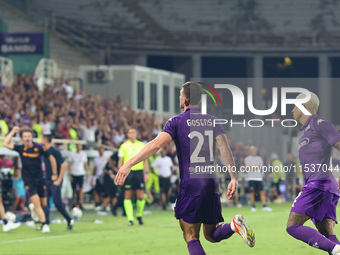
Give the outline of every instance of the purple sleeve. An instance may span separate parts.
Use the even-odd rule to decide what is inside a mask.
[[[340,140],[340,135],[331,122],[327,120],[319,119],[318,119],[316,123],[317,128],[316,128],[320,136],[325,139],[328,143],[329,145],[333,146],[336,142]]]
[[[216,124],[214,132],[215,133],[215,137],[216,137],[222,134],[226,134],[226,133],[222,125],[220,124]]]
[[[170,118],[165,125],[163,129],[163,132],[165,132],[169,134],[172,138],[173,140],[177,133],[176,119],[174,118]]]

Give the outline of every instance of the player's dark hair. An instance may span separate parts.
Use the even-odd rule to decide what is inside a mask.
[[[32,129],[31,129],[27,127],[23,127],[22,129],[21,127],[20,134],[21,139],[23,135],[23,133],[29,132],[30,134],[31,132],[32,138],[34,134]]]
[[[189,103],[191,105],[197,105],[199,104],[201,100],[201,96],[203,93],[201,85],[192,81],[191,81],[184,83],[183,88],[183,92],[182,92]]]
[[[52,135],[43,135],[44,138],[47,139],[48,142],[51,143],[53,138]]]

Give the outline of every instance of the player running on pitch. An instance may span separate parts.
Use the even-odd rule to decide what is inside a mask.
[[[42,165],[42,156],[43,156],[49,159],[52,167],[52,175],[51,180],[56,182],[58,175],[57,177],[56,161],[54,157],[48,152],[43,150],[42,146],[34,143],[33,142],[32,130],[27,128],[14,127],[10,133],[6,137],[3,142],[3,146],[9,149],[14,150],[18,152],[21,158],[22,166],[22,176],[30,201],[34,206],[34,211],[42,225],[42,226],[36,230],[40,230],[44,233],[50,233],[50,228],[46,220],[44,212],[42,208],[47,205],[46,192],[46,185],[45,180],[43,176]],[[10,144],[10,140],[17,132],[20,132],[21,140],[22,138],[23,145],[18,145]]]
[[[329,170],[330,164],[331,150],[332,146],[340,150],[340,135],[329,121],[317,115],[319,104],[319,98],[312,92],[309,102],[302,104],[312,115],[305,115],[296,105],[292,112],[294,119],[298,121],[302,124],[302,133],[299,142],[299,155],[301,166],[305,181],[305,185],[293,203],[287,224],[287,232],[292,236],[316,248],[322,249],[332,255],[340,254],[340,243],[334,233],[334,226],[337,221],[336,216],[336,208],[339,198],[339,190],[337,182]],[[318,231],[312,228],[302,225],[311,218]],[[296,98],[304,98],[305,94],[301,94]]]
[[[221,212],[221,206],[219,192],[219,187],[217,175],[195,173],[195,167],[214,166],[214,148],[215,138],[220,149],[221,155],[226,166],[234,166],[233,158],[229,147],[224,129],[221,125],[212,125],[213,116],[209,115],[202,115],[198,106],[201,99],[202,91],[199,84],[192,82],[188,82],[184,84],[180,94],[180,105],[184,112],[170,119],[159,136],[149,143],[135,156],[130,159],[120,168],[116,177],[117,184],[123,185],[126,178],[130,172],[132,166],[144,160],[153,155],[161,148],[174,139],[177,148],[180,170],[180,175],[181,179],[180,188],[175,207],[175,216],[179,221],[183,234],[184,238],[187,243],[190,255],[201,255],[205,254],[199,240],[199,234],[202,223],[205,238],[211,242],[219,242],[232,236],[235,231],[242,236],[246,243],[252,248],[255,244],[255,236],[241,215],[236,215],[232,222],[218,225],[218,223],[224,221]],[[231,181],[229,185],[227,194],[230,199],[234,196],[237,188],[237,182],[238,178],[236,172],[230,171]],[[198,122],[203,125],[190,125]]]

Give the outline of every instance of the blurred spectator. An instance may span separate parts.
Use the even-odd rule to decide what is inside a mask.
[[[49,116],[43,116],[43,119],[41,123],[40,121],[41,128],[42,126],[42,131],[43,135],[51,135],[51,130],[52,130],[51,126],[51,122],[49,120]]]
[[[33,130],[34,134],[33,137],[36,138],[42,138],[42,126],[36,122],[36,118],[32,118],[30,122],[29,127]]]
[[[65,90],[67,94],[67,98],[69,98],[69,99],[73,97],[74,89],[70,86],[68,85],[68,81],[65,81],[62,85],[62,86]]]
[[[113,142],[115,147],[119,147],[123,142],[125,139],[125,131],[124,126],[120,126],[118,130],[118,132],[116,132],[113,138]]]
[[[285,193],[285,174],[283,170],[283,165],[281,161],[279,159],[277,154],[276,153],[272,153],[271,156],[271,165],[273,168],[272,176],[273,178],[273,187],[275,188],[276,196],[274,202],[279,203],[284,202],[285,200],[283,196]]]
[[[252,145],[251,147],[250,145],[250,155],[245,158],[245,166],[247,167],[248,175],[249,187],[250,197],[250,201],[252,205],[252,210],[253,212],[257,211],[255,204],[255,195],[259,193],[263,206],[262,210],[265,211],[271,211],[273,210],[266,205],[267,200],[265,191],[263,185],[263,178],[261,170],[262,170],[263,164],[263,160],[261,157],[257,156],[257,147]]]
[[[295,182],[295,176],[296,166],[296,162],[294,162],[292,154],[288,153],[287,156],[287,160],[284,164],[285,168],[289,170],[286,173],[286,198],[287,200],[291,200],[296,197]]]
[[[149,205],[153,203],[158,203],[160,199],[160,190],[159,175],[157,167],[152,165],[156,159],[161,156],[160,155],[158,151],[155,155],[149,157],[148,159],[150,167],[149,175],[149,179],[147,183],[145,183],[145,193],[147,193],[143,196],[145,197],[146,201]]]
[[[167,152],[166,148],[161,149],[161,156],[155,159],[151,165],[152,168],[157,168],[158,172],[159,182],[161,192],[161,196],[162,206],[163,210],[166,210],[167,205],[169,201],[169,199],[171,192],[170,182],[170,178],[172,174],[172,169],[173,163],[170,157],[166,156]]]
[[[21,176],[21,170],[20,168],[16,168],[13,177],[13,187],[15,190],[15,202],[14,200],[12,211],[25,211],[25,210],[26,191],[23,180]]]
[[[83,189],[84,177],[89,175],[88,174],[88,160],[87,156],[82,150],[82,146],[81,144],[77,144],[77,152],[73,152],[73,151],[69,153],[68,162],[68,171],[73,191],[73,201],[74,205],[78,205],[82,210],[83,198]]]
[[[63,130],[62,132],[63,128],[63,125],[60,121],[57,125],[57,126],[53,133],[54,138],[59,139],[63,139]]]
[[[88,148],[97,146],[96,145],[96,135],[95,135],[97,127],[94,121],[94,124],[92,120],[88,120],[87,122],[86,120],[86,125],[80,125],[82,134],[81,137],[81,139],[87,141],[87,146]]]
[[[130,126],[135,126],[139,133],[138,139],[148,141],[149,138],[160,133],[162,125],[166,122],[162,122],[154,114],[150,114],[146,111],[135,112],[130,105],[122,101],[120,97],[102,100],[100,96],[93,97],[84,92],[74,90],[66,80],[64,83],[56,82],[50,86],[44,87],[43,91],[39,91],[32,76],[26,75],[18,75],[14,77],[14,83],[12,87],[4,87],[0,92],[0,116],[3,136],[9,132],[7,126],[19,125],[17,126],[34,125],[38,138],[41,134],[52,134],[53,138],[64,139],[74,139],[73,130],[77,133],[77,136],[89,143],[87,147],[96,147],[96,140],[100,143],[119,148],[118,147],[126,138],[125,136],[126,128]],[[30,122],[34,119],[34,123]]]
[[[104,199],[102,199],[102,195],[104,192],[104,173],[103,171],[107,163],[107,158],[102,154],[104,154],[104,150],[103,146],[98,148],[99,156],[95,158],[94,159],[94,165],[93,176],[95,176],[96,183],[95,184],[95,199],[96,205],[95,209],[99,211],[100,210],[105,210],[106,207],[109,201],[109,196],[104,195]]]
[[[120,186],[118,187],[115,183],[114,179],[118,170],[118,162],[119,158],[118,155],[118,151],[116,151],[108,158],[108,162],[105,167],[104,172],[105,173],[104,178],[104,187],[105,193],[110,193],[111,203],[111,211],[114,216],[118,216],[116,210],[119,206],[122,207],[123,212],[123,216],[126,216],[123,204],[124,193],[124,188]]]

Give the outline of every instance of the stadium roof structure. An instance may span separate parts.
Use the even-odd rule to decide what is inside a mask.
[[[336,1],[305,0],[301,1],[261,0],[228,1],[216,0],[207,1],[203,0],[159,0],[76,0],[72,1],[64,0],[55,1],[31,0],[26,9],[27,15],[43,23],[48,16],[50,29],[58,33],[62,39],[71,44],[88,51],[105,50],[109,49],[166,50],[204,51],[233,50],[241,51],[254,50],[268,51],[273,50],[283,50],[296,51],[303,50],[314,51],[339,49],[340,29],[340,3]]]

